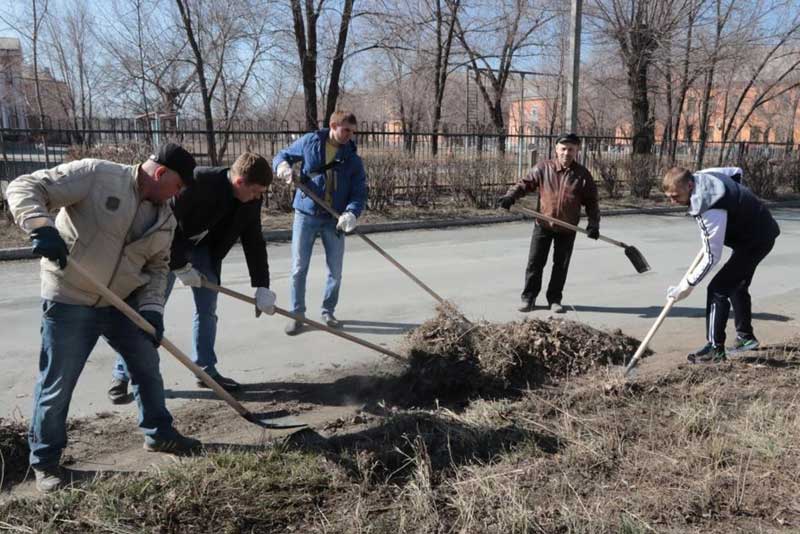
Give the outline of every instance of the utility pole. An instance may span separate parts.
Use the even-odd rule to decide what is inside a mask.
[[[578,125],[578,102],[580,55],[581,26],[582,0],[571,0],[571,22],[570,41],[568,61],[569,67],[567,73],[566,88],[566,94],[565,125],[568,131],[572,132],[576,132]]]

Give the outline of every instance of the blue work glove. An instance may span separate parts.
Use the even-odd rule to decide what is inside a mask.
[[[30,236],[33,246],[33,252],[58,263],[61,269],[65,268],[67,263],[67,256],[69,253],[68,247],[56,228],[51,226],[42,226],[32,231]]]
[[[155,334],[152,338],[152,341],[155,347],[160,346],[164,332],[163,314],[153,310],[144,310],[139,313],[145,320],[153,326],[155,330]]]
[[[600,235],[599,230],[599,226],[593,225],[588,225],[586,229],[587,233],[587,236],[591,239],[597,240],[598,239]]]

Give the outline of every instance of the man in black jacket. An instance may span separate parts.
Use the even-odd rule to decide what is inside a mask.
[[[167,292],[168,296],[176,278],[184,285],[192,288],[195,305],[193,329],[193,360],[224,388],[230,391],[239,389],[240,385],[234,380],[220,374],[216,366],[218,359],[214,348],[217,322],[216,307],[218,293],[202,286],[202,277],[220,285],[222,261],[237,240],[241,240],[251,280],[252,287],[256,288],[256,317],[262,312],[270,314],[274,313],[275,295],[270,289],[268,258],[261,225],[262,198],[272,180],[271,166],[263,157],[252,153],[243,153],[230,169],[223,167],[197,167],[194,174],[195,183],[181,192],[176,198],[172,207],[178,224],[171,247],[170,272]],[[113,404],[122,404],[130,401],[127,389],[129,378],[123,359],[118,357],[108,395]],[[197,380],[198,387],[207,387],[202,381]]]

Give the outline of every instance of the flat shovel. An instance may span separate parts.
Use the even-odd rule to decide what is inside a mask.
[[[638,273],[644,273],[650,270],[650,266],[640,251],[635,247],[613,239],[600,235],[598,239],[613,245],[618,246],[623,248],[626,255]],[[519,206],[512,206],[511,210],[566,228],[585,234],[588,234],[587,230],[543,214],[533,210]]]
[[[249,411],[223,388],[209,375],[176,346],[166,338],[162,338],[161,345],[181,363],[190,370],[241,416],[248,421],[266,429],[287,429],[304,427],[308,425],[288,417],[275,419],[263,418]],[[155,335],[155,328],[124,301],[109,289],[95,280],[92,275],[78,263],[67,256],[68,264],[66,268],[70,268],[81,276],[92,285],[95,290],[99,293],[116,308],[125,315],[137,326],[151,336]]]

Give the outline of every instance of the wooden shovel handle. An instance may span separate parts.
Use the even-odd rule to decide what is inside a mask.
[[[625,377],[633,369],[647,348],[651,340],[673,306],[675,302],[674,298],[668,297],[667,302],[656,320],[653,324],[626,368],[624,372]],[[692,272],[702,259],[704,252],[701,250],[697,255],[681,280],[681,281]]]
[[[356,229],[354,233],[407,276],[441,304],[444,304],[444,299],[435,292],[373,241]],[[304,184],[299,181],[295,183],[296,187],[329,213],[335,218],[339,218],[340,214]]]
[[[546,221],[565,228],[588,235],[588,231],[583,228],[577,226],[530,209],[520,206],[512,205],[511,210],[528,215],[535,218]],[[624,248],[628,246],[625,243],[612,239],[602,235],[598,235],[599,240]]]
[[[379,352],[402,362],[407,363],[406,358],[394,352],[341,331],[334,329],[323,324],[306,318],[306,317],[296,314],[275,306],[275,312],[279,315],[299,321],[342,338],[346,339],[352,342]],[[256,299],[243,294],[231,289],[217,285],[203,278],[203,286],[207,288],[227,295],[254,305],[256,304]]]
[[[138,327],[153,337],[156,329],[136,311],[123,300],[109,289],[95,280],[93,276],[78,263],[68,257],[68,268],[72,269],[90,283],[94,288],[100,294],[116,308],[125,315]],[[209,375],[168,339],[162,336],[161,345],[179,361],[188,368],[220,397],[243,417],[250,419],[251,413],[225,390]]]

